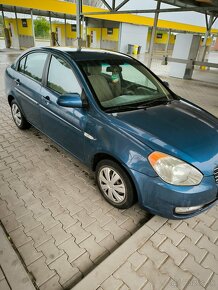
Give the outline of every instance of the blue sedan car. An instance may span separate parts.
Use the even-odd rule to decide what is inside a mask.
[[[6,86],[6,93],[14,121],[18,128],[25,129],[32,125],[45,134],[85,164],[95,171],[97,184],[103,196],[109,203],[118,208],[129,208],[137,199],[143,208],[154,214],[174,219],[187,218],[200,213],[216,203],[218,194],[218,119],[201,108],[179,97],[168,88],[167,84],[163,82],[142,64],[128,55],[100,50],[63,48],[51,48],[47,47],[28,50],[16,60],[14,64],[7,68],[5,76]]]

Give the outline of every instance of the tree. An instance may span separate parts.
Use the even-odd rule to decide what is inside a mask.
[[[50,25],[48,21],[47,21],[45,17],[37,17],[34,21],[34,25],[35,35],[36,37],[40,37],[45,38],[49,36]]]

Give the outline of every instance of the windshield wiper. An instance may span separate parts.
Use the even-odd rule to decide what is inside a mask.
[[[142,104],[138,105],[140,104],[136,104],[134,105],[126,105],[113,107],[109,108],[105,108],[104,111],[107,112],[121,112],[130,110],[145,109],[146,107],[146,105]]]
[[[113,107],[109,108],[105,108],[105,112],[121,112],[130,110],[145,109],[150,107],[155,106],[162,104],[166,104],[171,103],[172,100],[171,100],[164,98],[158,98],[160,99],[156,99],[145,102],[133,104],[126,105]]]
[[[171,100],[164,98],[158,98],[160,99],[156,99],[145,102],[143,102],[143,105],[147,107],[150,107],[162,104],[166,104],[171,103],[172,100]],[[142,105],[141,103],[140,105]]]

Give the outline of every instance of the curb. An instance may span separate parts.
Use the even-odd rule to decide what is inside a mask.
[[[4,231],[0,225],[0,266],[10,289],[15,290],[34,290],[36,289],[33,284],[24,267],[16,253],[13,248]]]
[[[167,222],[167,219],[162,218],[157,216],[154,216],[143,226],[118,248],[109,256],[93,270],[86,276],[76,285],[71,289],[76,290],[85,290],[83,289],[95,290],[115,271],[119,268],[121,264],[125,262],[127,258],[139,248],[161,227]]]

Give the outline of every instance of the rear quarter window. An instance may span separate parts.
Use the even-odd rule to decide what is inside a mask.
[[[19,71],[24,73],[25,69],[25,67],[26,57],[25,57],[21,59],[19,63],[18,70]]]

